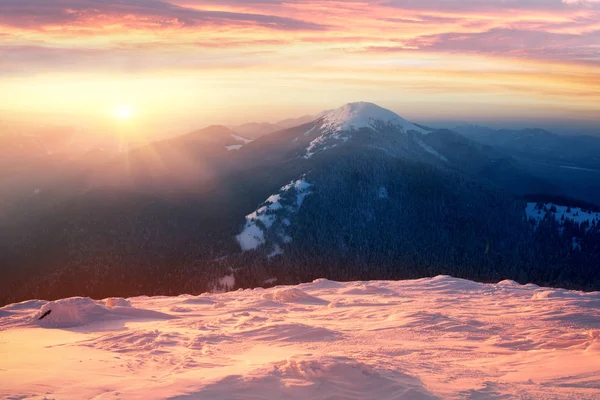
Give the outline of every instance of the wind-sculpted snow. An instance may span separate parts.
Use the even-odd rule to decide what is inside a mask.
[[[122,298],[109,298],[105,299],[105,306],[108,307],[130,307],[131,303],[127,300]]]
[[[126,299],[111,298],[104,301],[100,302],[87,298],[70,298],[51,302],[48,302],[41,307],[38,314],[34,316],[35,323],[41,327],[50,328],[65,328],[81,326],[91,323],[102,321],[103,322],[118,319],[170,319],[174,317],[157,311],[142,309],[131,308],[129,303]]]
[[[326,301],[310,295],[303,291],[297,288],[291,288],[287,287],[282,289],[278,289],[270,292],[263,295],[263,298],[277,301],[285,303],[315,304],[328,304],[328,302]]]
[[[600,294],[545,288],[505,280],[497,284],[483,284],[442,276],[411,281],[334,282],[323,279],[304,284],[197,296],[114,298],[97,301],[85,298],[72,298],[51,302],[36,300],[0,307],[0,398],[46,398],[69,399],[106,398],[137,399],[575,399],[600,399]]]
[[[428,400],[437,398],[422,387],[422,383],[418,379],[397,371],[377,372],[372,367],[344,357],[311,357],[298,360],[293,359],[271,364],[266,368],[255,371],[247,376],[232,376],[214,383],[193,394],[175,397],[173,399],[185,400],[198,399],[224,400],[235,399],[267,399],[271,398],[296,400],[364,399]]]

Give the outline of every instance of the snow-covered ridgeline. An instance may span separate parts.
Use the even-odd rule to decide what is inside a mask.
[[[272,241],[272,249],[270,256],[281,254],[281,244],[290,243],[292,240],[288,233],[288,229],[291,224],[290,214],[297,212],[303,204],[305,198],[312,193],[312,185],[306,180],[305,176],[282,187],[277,194],[272,195],[263,203],[259,207],[256,211],[246,216],[246,222],[242,231],[236,238],[243,252],[244,251],[254,250],[267,243],[267,237],[269,233],[273,232]]]
[[[546,203],[540,204],[541,208],[537,205],[540,203],[527,203],[526,210],[527,219],[529,220],[533,219],[535,221],[536,225],[545,218],[548,213],[553,216],[559,223],[566,220],[569,220],[579,224],[586,222],[586,221],[590,223],[590,227],[596,225],[597,227],[600,223],[600,213],[582,209],[578,207],[571,207],[558,205],[551,203]]]
[[[344,143],[351,138],[353,132],[365,128],[375,129],[392,128],[404,133],[412,131],[422,134],[427,134],[429,132],[402,118],[396,114],[386,109],[380,107],[372,103],[364,102],[347,104],[337,109],[326,111],[318,115],[316,120],[322,134],[313,140],[306,149],[306,154],[303,158],[311,158],[316,152],[335,147],[340,143]]]
[[[375,104],[366,102],[359,102],[347,104],[337,109],[326,111],[320,114],[317,119],[322,121],[322,129],[328,132],[336,132],[350,130],[358,130],[362,128],[376,128],[379,124],[390,125],[399,128],[405,132],[414,131],[424,134],[429,133],[394,113]]]

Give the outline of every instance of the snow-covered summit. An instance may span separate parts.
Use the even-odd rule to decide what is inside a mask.
[[[350,140],[358,130],[366,128],[378,131],[390,131],[408,137],[408,132],[416,132],[422,135],[428,134],[429,132],[404,119],[395,113],[370,102],[358,102],[347,104],[337,109],[325,111],[319,114],[312,129],[304,134],[308,136],[315,135],[315,137],[306,149],[305,158],[309,158],[317,152],[333,148]]]
[[[392,125],[406,131],[414,130],[420,133],[428,132],[422,129],[391,111],[369,102],[356,102],[354,103],[349,103],[339,108],[322,112],[316,119],[323,121],[322,128],[328,131],[333,131],[337,132],[345,130],[368,128],[372,128],[378,123],[382,123],[386,125]]]

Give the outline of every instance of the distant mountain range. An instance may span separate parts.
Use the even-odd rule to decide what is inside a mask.
[[[340,280],[397,279],[444,274],[484,281],[507,279],[583,289],[600,289],[600,230],[596,206],[600,203],[599,176],[594,168],[594,155],[586,152],[600,143],[600,139],[558,138],[546,132],[491,132],[483,128],[435,129],[410,122],[373,103],[353,103],[297,121],[301,124],[256,137],[224,126],[215,126],[138,148],[82,170],[75,168],[61,180],[60,198],[39,195],[4,217],[1,231],[11,233],[0,240],[0,262],[3,276],[0,303],[35,297],[52,298],[80,295],[96,297],[191,293],[207,290],[230,275],[238,287],[263,286],[266,282],[295,283],[321,277]],[[558,149],[570,146],[568,163]]]
[[[535,159],[542,162],[553,163],[560,166],[578,168],[585,168],[600,170],[600,141],[599,137],[583,136],[565,136],[554,134],[542,129],[533,129],[511,130],[505,129],[499,130],[473,125],[462,125],[454,128],[455,131],[483,144],[497,147],[523,157]]]
[[[307,115],[302,117],[286,119],[273,124],[265,122],[259,123],[254,122],[230,127],[233,130],[241,135],[254,139],[278,131],[305,124],[315,120],[314,116]]]
[[[453,130],[477,142],[500,149],[510,155],[519,162],[527,173],[550,181],[558,187],[563,195],[584,200],[599,205],[600,201],[600,138],[589,136],[565,136],[554,134],[543,129],[499,130],[473,125],[464,125],[453,128]]]

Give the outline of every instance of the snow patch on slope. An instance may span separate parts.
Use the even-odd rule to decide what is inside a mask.
[[[225,146],[225,148],[229,151],[235,151],[239,150],[245,145],[254,141],[237,135],[232,134],[229,136],[237,142],[241,142],[244,144],[238,144]]]
[[[245,144],[251,143],[253,140],[248,139],[237,135],[233,135],[232,133],[231,137],[236,140],[239,141],[243,142]]]
[[[225,146],[225,148],[229,151],[239,150],[244,146],[242,145],[232,145],[230,146]]]
[[[589,222],[590,226],[598,226],[600,223],[600,213],[582,209],[578,207],[571,207],[558,205],[551,203],[541,203],[539,207],[537,203],[527,203],[526,210],[527,220],[535,219],[536,226],[543,220],[548,213],[554,217],[559,223],[565,220],[569,220],[579,224],[586,222]]]
[[[270,259],[279,255],[281,255],[283,254],[283,250],[280,246],[279,244],[275,243],[272,250],[267,256],[268,259]]]
[[[267,242],[267,235],[271,232],[275,233],[274,238],[273,248],[269,254],[269,258],[283,253],[280,244],[289,243],[292,239],[287,232],[291,222],[289,218],[289,214],[297,212],[302,205],[306,197],[312,193],[312,185],[307,181],[305,176],[282,187],[277,194],[272,195],[263,203],[259,207],[256,211],[246,216],[246,222],[242,231],[236,238],[243,252],[244,251],[255,250]]]
[[[341,143],[345,143],[349,138],[349,136],[345,136],[340,132],[334,132],[328,135],[323,135],[318,137],[312,141],[306,149],[306,154],[303,158],[307,159],[311,158],[317,151],[322,151],[337,147],[338,143],[327,144],[332,141],[341,141]]]

